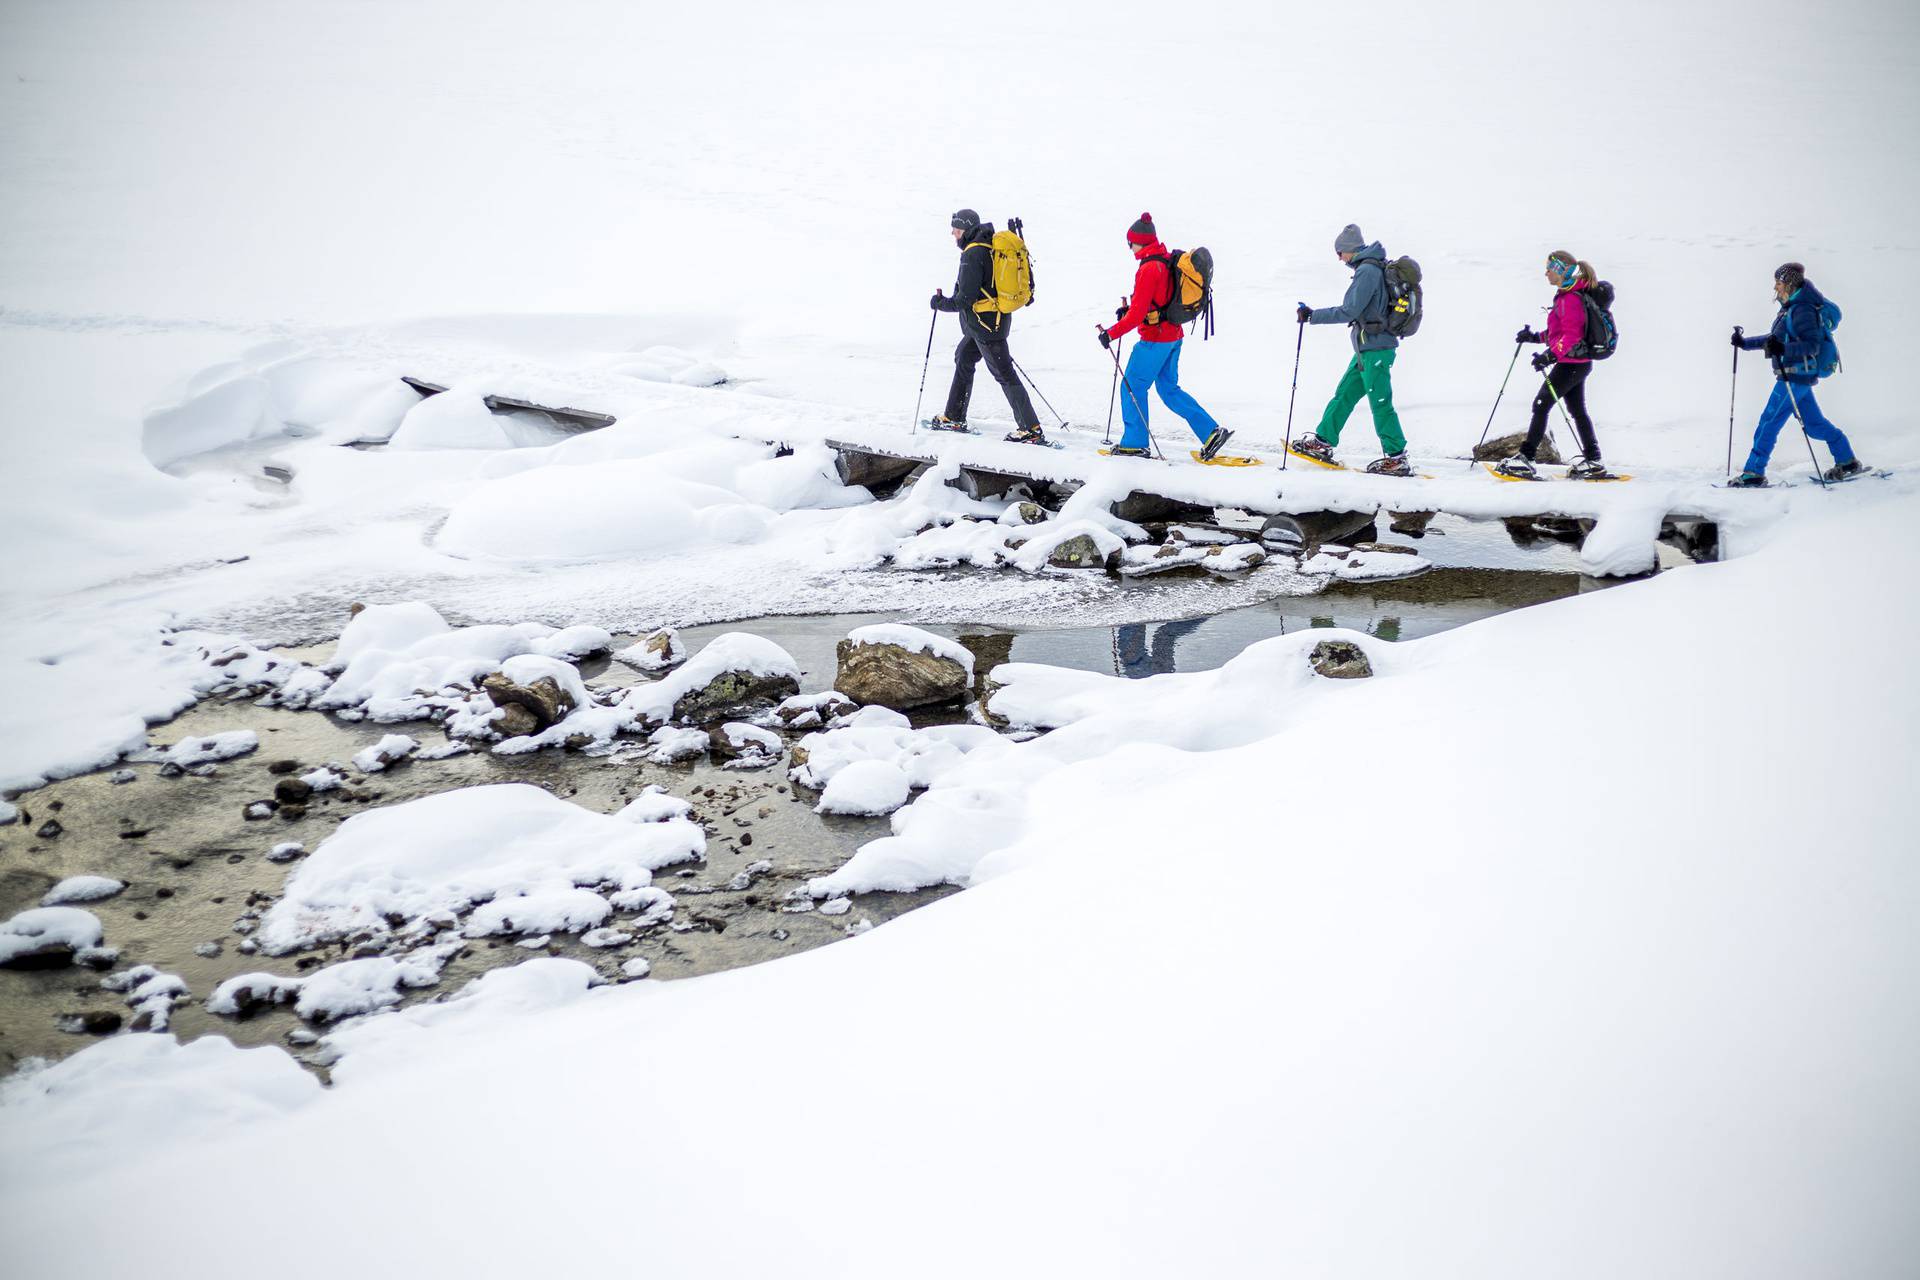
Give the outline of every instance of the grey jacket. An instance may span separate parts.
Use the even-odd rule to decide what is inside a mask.
[[[1381,327],[1375,332],[1367,332],[1367,323],[1383,327],[1386,316],[1387,294],[1384,277],[1385,253],[1378,241],[1358,250],[1351,262],[1353,277],[1342,303],[1338,306],[1314,309],[1309,320],[1313,324],[1348,324],[1354,352],[1394,349],[1399,339]]]

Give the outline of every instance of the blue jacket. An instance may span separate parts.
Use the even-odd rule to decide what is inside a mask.
[[[1769,336],[1779,338],[1783,346],[1783,355],[1773,360],[1776,377],[1797,385],[1812,385],[1818,382],[1817,362],[1826,335],[1821,318],[1821,307],[1826,299],[1810,281],[1805,281],[1782,303],[1772,325]],[[1742,349],[1750,351],[1764,348],[1767,338],[1743,338]]]
[[[1340,306],[1313,309],[1309,322],[1316,325],[1337,323],[1348,324],[1355,352],[1392,349],[1398,347],[1398,338],[1385,330],[1387,295],[1384,266],[1386,254],[1378,241],[1358,250],[1350,264],[1353,270],[1352,281]],[[1370,324],[1376,331],[1368,332]]]

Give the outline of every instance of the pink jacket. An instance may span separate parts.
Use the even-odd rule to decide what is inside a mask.
[[[1585,280],[1576,279],[1570,287],[1559,292],[1552,306],[1546,331],[1546,343],[1548,348],[1559,361],[1566,363],[1590,363],[1586,360],[1568,357],[1568,352],[1585,337],[1587,308],[1577,292],[1586,288]]]

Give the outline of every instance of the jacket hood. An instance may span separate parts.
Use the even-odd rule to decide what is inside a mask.
[[[962,251],[978,243],[990,243],[995,235],[995,226],[989,222],[981,222],[958,247]]]
[[[1356,251],[1349,265],[1356,266],[1365,261],[1384,261],[1385,254],[1380,242],[1375,241]]]
[[[1150,256],[1165,256],[1170,253],[1165,244],[1157,239],[1148,244],[1134,246],[1134,255],[1138,261]]]
[[[1825,301],[1824,296],[1811,280],[1803,280],[1800,286],[1790,294],[1784,302],[1780,303],[1782,309],[1793,305],[1803,299],[1817,306]]]

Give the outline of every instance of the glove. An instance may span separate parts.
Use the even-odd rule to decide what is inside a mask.
[[[1731,345],[1736,348],[1744,349],[1744,337],[1742,328],[1736,327],[1732,330],[1731,341]]]
[[[930,308],[934,310],[941,310],[941,304],[944,299],[943,291],[937,289],[933,294],[930,300]]]
[[[1537,371],[1545,371],[1556,363],[1556,358],[1550,351],[1544,351],[1533,356],[1531,360],[1532,368]]]
[[[1543,341],[1543,337],[1529,327],[1523,327],[1516,333],[1515,338],[1517,344],[1531,344]]]
[[[1780,359],[1784,353],[1784,342],[1778,337],[1770,334],[1766,339],[1763,348],[1767,357],[1771,359]]]
[[[1129,308],[1127,304],[1123,304],[1115,309],[1115,315],[1116,322],[1124,320]]]
[[[1098,340],[1103,349],[1110,349],[1113,339],[1107,330],[1102,327],[1097,327]]]
[[[1303,324],[1307,323],[1311,320],[1312,309],[1303,303],[1298,303],[1296,310],[1297,322]]]

